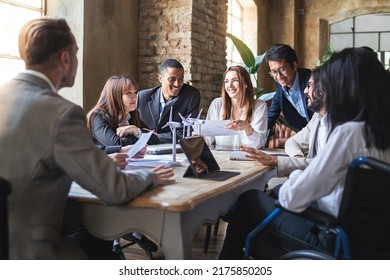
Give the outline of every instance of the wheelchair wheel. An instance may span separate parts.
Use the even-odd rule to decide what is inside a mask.
[[[297,251],[292,251],[285,254],[279,259],[284,260],[335,260],[336,258],[332,255],[328,253],[318,251],[314,250],[295,250]]]

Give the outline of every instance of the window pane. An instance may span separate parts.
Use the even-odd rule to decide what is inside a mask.
[[[21,72],[24,68],[24,63],[22,60],[14,59],[0,58],[0,85],[3,84],[13,78],[16,74],[17,73]]]
[[[357,16],[355,20],[355,32],[361,32],[376,31],[374,32],[383,31],[389,31],[390,29],[390,16],[389,16],[385,14],[370,14],[372,15]]]
[[[348,47],[353,47],[353,38],[352,34],[331,34],[330,36],[330,40],[333,47],[335,51],[340,51],[345,48]]]
[[[390,52],[385,52],[385,56],[384,54],[385,58],[385,64],[387,70],[389,68],[390,60]]]
[[[390,33],[384,33],[380,34],[380,47],[379,51],[384,51],[389,52],[390,50]]]
[[[14,2],[19,3],[23,5],[29,6],[41,9],[43,8],[42,5],[42,0],[11,0]]]
[[[237,17],[242,18],[242,8],[238,2],[237,0],[233,0],[232,10],[232,14]]]
[[[19,56],[17,41],[18,43],[18,36],[20,28],[22,27],[24,23],[32,19],[41,17],[40,12],[32,11],[27,9],[14,6],[8,4],[0,3],[0,26],[5,26],[8,28],[0,28],[0,38],[1,42],[0,47],[0,54],[7,54],[17,56]]]
[[[352,32],[353,23],[353,19],[351,18],[349,19],[348,19],[335,23],[330,26],[330,33],[350,32]]]
[[[364,33],[360,34],[355,34],[355,47],[367,46],[371,48],[376,51],[378,50],[378,33]]]
[[[242,25],[241,21],[236,18],[233,18],[232,21],[232,34],[241,40],[242,40]]]

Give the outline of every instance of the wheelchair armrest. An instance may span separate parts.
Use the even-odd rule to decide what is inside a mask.
[[[327,227],[325,228],[330,228],[338,226],[339,222],[338,219],[331,215],[317,208],[312,207],[308,207],[305,211],[299,213],[290,211],[284,208],[283,207],[277,199],[275,202],[275,206],[283,210],[311,221],[315,223]]]

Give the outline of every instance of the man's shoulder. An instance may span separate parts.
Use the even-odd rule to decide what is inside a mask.
[[[312,71],[310,70],[312,69],[304,68],[298,68],[298,72],[300,76],[306,77],[310,77]]]
[[[158,91],[161,86],[162,85],[151,88],[145,89],[138,91],[137,95],[141,97],[141,96],[144,97],[152,95]]]
[[[195,87],[188,84],[183,84],[183,86],[181,90],[180,94],[185,93],[195,94],[200,95],[200,93],[199,89],[195,88]]]

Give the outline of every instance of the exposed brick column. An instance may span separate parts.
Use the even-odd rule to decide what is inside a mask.
[[[148,88],[159,84],[157,79],[158,67],[161,62],[168,58],[178,59],[183,65],[185,69],[185,82],[197,87],[201,92],[202,97],[201,104],[205,114],[212,99],[220,95],[221,75],[226,69],[226,35],[227,13],[227,0],[198,0],[194,1],[186,0],[173,0],[169,1],[153,0],[139,0],[138,45],[138,80],[141,88]]]

